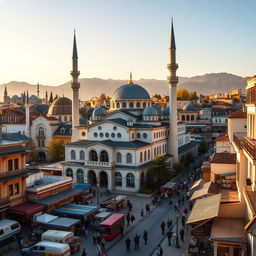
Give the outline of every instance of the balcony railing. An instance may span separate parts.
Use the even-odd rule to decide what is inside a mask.
[[[10,204],[10,199],[7,197],[3,198],[0,198],[0,207],[2,207],[6,206]]]
[[[244,138],[246,134],[247,133],[233,133],[233,140],[236,145],[239,149],[242,149],[244,145]]]
[[[36,138],[37,137],[39,139],[44,139],[45,138],[45,134],[37,134]]]
[[[256,140],[253,139],[249,137],[245,137],[244,140],[244,148],[247,152],[252,158],[252,159],[256,159]]]
[[[112,163],[111,162],[107,162],[93,161],[87,161],[89,160],[85,161],[85,165],[97,166],[104,167],[102,166],[108,167],[112,167]]]
[[[2,179],[6,179],[8,180],[15,176],[23,176],[24,174],[24,176],[30,171],[27,169],[17,169],[19,170],[14,170],[1,173],[0,174],[0,182]]]

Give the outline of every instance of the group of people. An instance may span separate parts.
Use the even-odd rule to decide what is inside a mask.
[[[93,244],[96,245],[96,250],[97,256],[101,256],[104,252],[105,254],[106,248],[105,244],[106,245],[105,239],[102,238],[99,232],[94,232],[93,235]]]
[[[135,250],[139,250],[140,244],[140,238],[141,236],[137,234],[136,233],[133,239],[134,243],[134,248]],[[125,241],[126,247],[126,251],[129,252],[130,252],[131,248],[131,243],[132,241],[130,237],[128,235]],[[144,244],[147,245],[148,237],[148,232],[145,230],[142,236],[143,241],[144,239]]]

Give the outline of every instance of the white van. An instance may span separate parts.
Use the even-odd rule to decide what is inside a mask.
[[[72,232],[67,231],[53,230],[49,230],[45,232],[41,235],[41,240],[44,241],[44,240],[49,241],[61,243],[67,243],[67,244],[71,243],[74,237],[74,233]]]
[[[22,251],[22,255],[27,256],[70,256],[71,254],[69,245],[64,243],[59,243],[47,241],[42,241],[40,242],[27,248],[23,248]]]
[[[15,239],[17,235],[21,232],[21,227],[19,223],[13,220],[3,219],[4,220],[0,220],[0,243],[1,243],[8,240],[9,239]]]

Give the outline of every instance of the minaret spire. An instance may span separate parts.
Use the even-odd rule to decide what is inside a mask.
[[[177,88],[178,78],[176,75],[176,70],[178,69],[178,65],[176,62],[176,48],[174,30],[173,24],[173,20],[172,18],[171,25],[171,30],[170,45],[169,49],[170,57],[170,64],[166,65],[170,73],[170,76],[168,76],[169,90],[169,105],[170,109],[169,114],[169,152],[173,157],[173,163],[177,162],[179,161],[178,156],[178,146],[177,125]]]
[[[37,96],[39,99],[39,92],[40,94],[39,87],[39,81],[37,84]]]
[[[133,84],[132,76],[132,72],[130,72],[130,79],[128,84]]]
[[[76,141],[77,139],[77,128],[79,125],[79,118],[80,120],[79,113],[79,92],[80,84],[78,78],[80,74],[80,73],[78,70],[78,58],[76,40],[76,35],[74,30],[73,48],[72,63],[72,72],[71,70],[72,81],[71,85],[72,91],[72,141]]]

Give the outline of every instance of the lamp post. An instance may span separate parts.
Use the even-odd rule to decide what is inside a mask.
[[[179,241],[178,226],[179,217],[180,213],[178,209],[176,212],[176,243],[175,248],[180,248]]]

